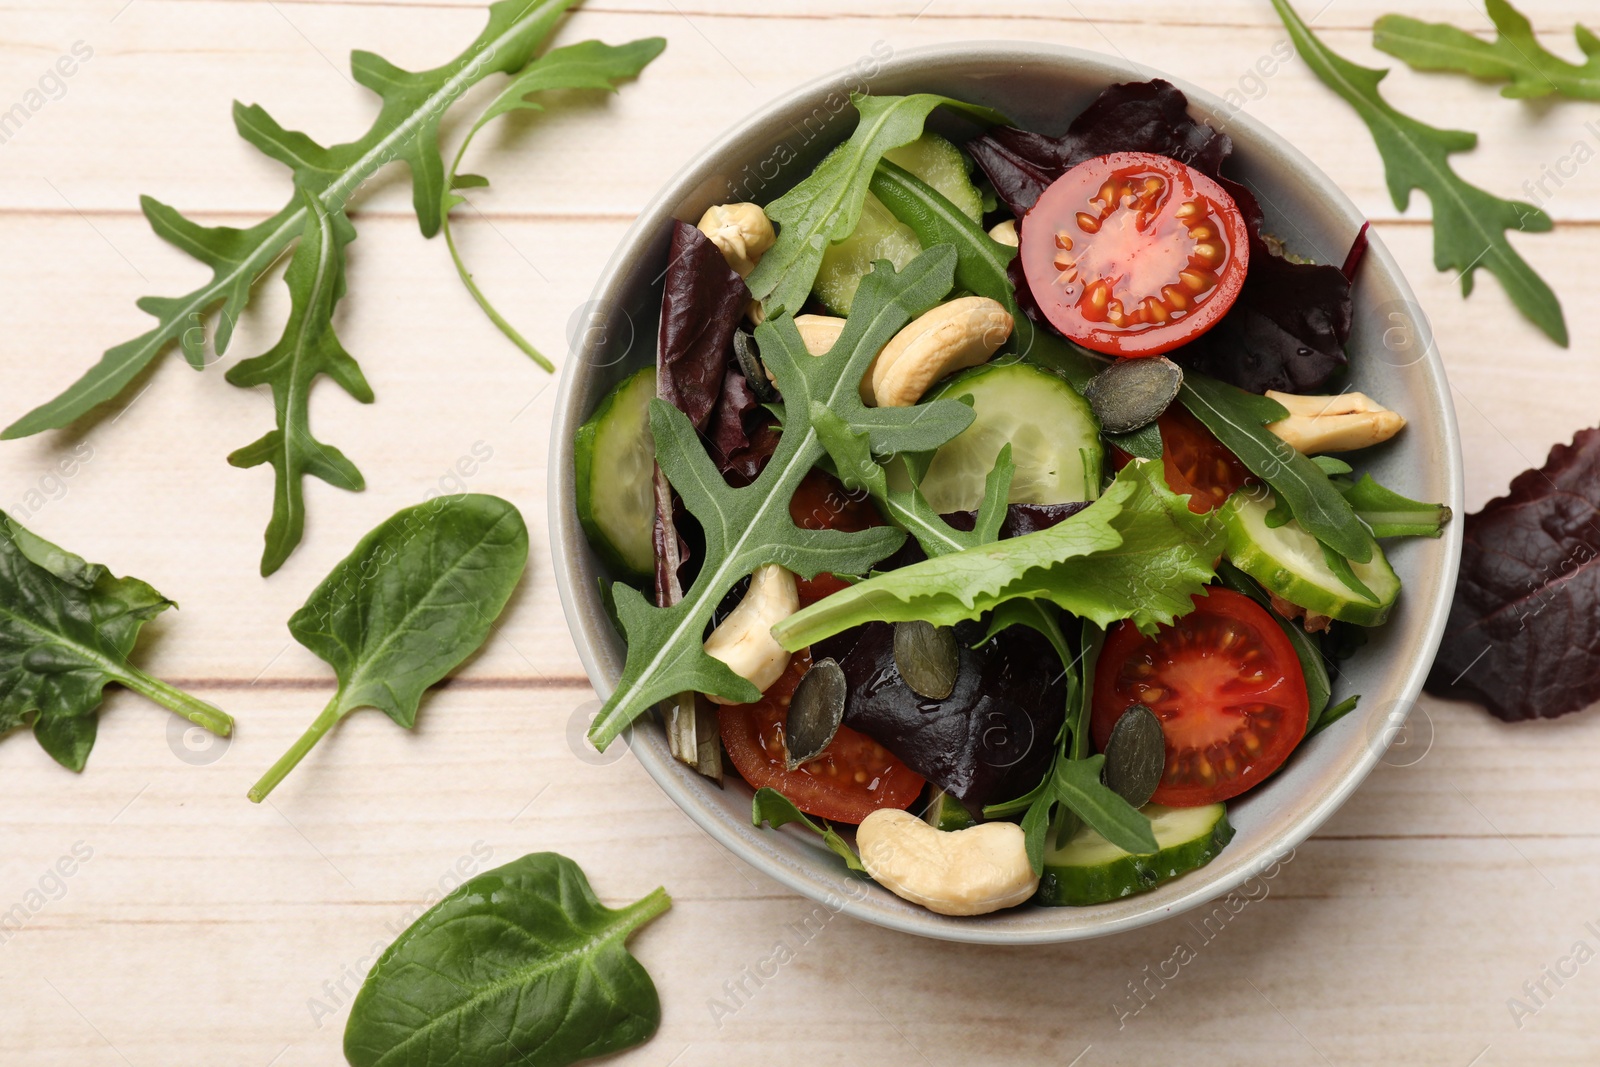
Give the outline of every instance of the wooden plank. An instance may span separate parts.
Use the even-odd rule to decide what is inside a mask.
[[[327,141],[352,138],[371,120],[372,97],[346,79],[345,57],[352,48],[369,48],[406,67],[432,66],[469,41],[481,22],[477,10],[426,7],[396,19],[364,4],[265,5],[139,0],[112,24],[25,10],[17,37],[0,46],[0,60],[26,87],[79,38],[95,50],[57,101],[48,102],[4,148],[12,166],[0,171],[0,203],[13,210],[98,213],[136,210],[136,192],[146,192],[186,210],[259,216],[278,208],[286,196],[282,170],[235,137],[228,114],[232,99],[261,103],[282,123]],[[789,88],[885,46],[898,52],[927,44],[1011,35],[1116,54],[1137,52],[1140,62],[1226,95],[1308,152],[1374,219],[1396,218],[1369,135],[1356,117],[1297,61],[1281,65],[1272,54],[1285,32],[1253,2],[1250,24],[1197,25],[1168,32],[1064,16],[1017,22],[959,15],[910,19],[735,17],[646,9],[634,14],[596,6],[565,26],[559,40],[666,35],[672,44],[638,84],[613,98],[526,121],[487,137],[473,164],[496,180],[496,190],[478,196],[493,215],[631,213],[650,198],[663,180],[737,119]],[[1574,162],[1578,143],[1600,155],[1600,111],[1591,104],[1544,105],[1502,100],[1494,87],[1398,69],[1384,85],[1390,100],[1430,123],[1480,132],[1483,148],[1457,160],[1460,172],[1498,194],[1536,201],[1562,220],[1600,221],[1600,170]],[[409,192],[397,170],[363,194],[368,208],[407,211]],[[1369,46],[1367,31],[1330,30],[1328,43],[1361,62],[1390,65]],[[1438,5],[1437,17],[1471,18],[1459,5]],[[795,44],[771,49],[774,34]]]

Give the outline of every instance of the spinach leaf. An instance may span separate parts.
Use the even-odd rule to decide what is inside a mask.
[[[773,637],[793,651],[864,622],[921,620],[944,626],[976,617],[1018,597],[1046,600],[1074,614],[1104,625],[1126,617],[1147,631],[1193,609],[1191,599],[1213,575],[1213,562],[1221,550],[1223,532],[1214,515],[1196,515],[1165,484],[1159,463],[1139,459],[1125,467],[1098,501],[1054,526],[1038,532],[945,555],[871,577],[790,616],[773,628]]]
[[[0,734],[28,725],[31,715],[34,737],[50,756],[69,769],[81,772],[97,735],[97,711],[106,685],[115,681],[218,735],[228,736],[234,723],[226,713],[146,674],[128,660],[143,624],[175,604],[138,578],[115,578],[104,565],[91,564],[26,530],[22,525],[0,511]]]
[[[670,897],[660,888],[626,908],[612,909],[601,904],[579,866],[560,854],[534,853],[468,880],[425,913],[382,954],[354,1001],[344,1035],[344,1055],[352,1067],[501,1067],[524,1064],[559,1067],[633,1047],[652,1037],[660,1022],[659,996],[648,974],[624,946],[629,935],[670,908]]]
[[[846,239],[857,227],[875,167],[885,153],[921,137],[927,116],[941,105],[987,122],[1005,122],[1004,117],[989,109],[939,95],[875,96],[856,93],[851,98],[861,117],[850,139],[823,159],[807,177],[764,209],[769,217],[781,226],[777,239],[747,280],[753,297],[761,301],[768,316],[781,312],[799,313],[813,285],[828,244]]]
[[[1397,210],[1405,211],[1414,188],[1427,194],[1433,210],[1434,258],[1437,270],[1457,270],[1464,296],[1471,293],[1476,269],[1485,268],[1500,280],[1510,298],[1526,317],[1563,348],[1568,345],[1568,332],[1558,297],[1511,245],[1506,231],[1547,232],[1554,225],[1547,213],[1532,204],[1502,199],[1464,181],[1451,167],[1449,156],[1476,147],[1475,133],[1438,129],[1398,112],[1380,96],[1379,84],[1388,71],[1362,67],[1332,52],[1297,15],[1287,0],[1271,0],[1303,60],[1324,83],[1346,100],[1369,127],[1385,166],[1388,187]]]
[[[764,787],[756,791],[752,799],[752,825],[759,827],[765,822],[775,829],[794,822],[799,822],[822,837],[823,843],[843,860],[850,870],[863,871],[864,866],[853,848],[839,833],[826,823],[820,825],[807,816],[790,800],[781,793],[769,787]]]
[[[1372,539],[1344,497],[1319,465],[1267,430],[1264,425],[1287,417],[1287,410],[1277,402],[1191,371],[1186,375],[1179,399],[1249,470],[1271,486],[1280,505],[1286,505],[1304,530],[1351,561],[1366,562],[1372,558]]]
[[[826,452],[811,418],[816,402],[837,416],[851,432],[865,432],[874,454],[932,451],[972,423],[973,409],[954,400],[938,400],[907,408],[866,408],[857,388],[871,360],[900,328],[948,294],[956,257],[948,245],[926,250],[898,273],[883,260],[862,280],[851,315],[831,351],[818,357],[809,355],[790,314],[781,314],[762,323],[755,332],[761,355],[785,401],[786,423],[771,460],[749,487],[729,488],[685,414],[660,399],[651,402],[651,424],[659,466],[704,531],[705,547],[699,572],[681,600],[669,607],[652,607],[639,592],[620,584],[613,587],[614,603],[628,646],[622,676],[588,731],[591,742],[602,749],[648,707],[683,692],[701,692],[736,703],[757,699],[757,688],[703,651],[704,630],[713,612],[732,586],[762,564],[777,563],[807,579],[821,572],[860,575],[897,548],[905,535],[883,526],[857,532],[800,529],[787,506],[797,487]]]
[[[337,722],[356,708],[377,707],[402,727],[412,728],[423,692],[450,672],[483,643],[523,573],[528,551],[528,533],[517,509],[502,499],[477,493],[438,498],[400,511],[370,532],[312,593],[287,624],[294,638],[336,669],[340,688],[304,735],[266,772],[248,794],[254,803],[263,800]]]
[[[1533,98],[1556,94],[1579,100],[1600,100],[1600,38],[1580,24],[1574,27],[1577,42],[1587,61],[1582,65],[1572,64],[1546,49],[1538,39],[1529,20],[1505,0],[1487,0],[1486,10],[1498,33],[1492,43],[1446,23],[1429,23],[1399,15],[1385,15],[1375,22],[1373,37],[1374,47],[1397,57],[1417,70],[1461,72],[1483,80],[1508,82],[1501,94],[1511,98]]]
[[[466,268],[455,243],[450,222],[450,211],[467,200],[459,190],[486,187],[489,181],[478,175],[457,173],[473,137],[492,120],[515,110],[544,111],[544,106],[538,97],[545,91],[565,89],[595,89],[615,92],[619,81],[635,77],[665,49],[666,41],[658,37],[637,40],[617,47],[592,40],[554,49],[529,64],[500,91],[470,128],[447,171],[440,211],[442,232],[459,277],[476,302],[501,332],[546,371],[554,371],[554,366],[495,309]]]

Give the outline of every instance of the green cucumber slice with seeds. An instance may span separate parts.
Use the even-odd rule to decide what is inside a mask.
[[[1064,844],[1047,852],[1036,902],[1046,906],[1082,906],[1108,902],[1151,890],[1161,884],[1210,862],[1232,838],[1234,831],[1228,821],[1224,803],[1174,809],[1152,803],[1140,811],[1149,818],[1159,851],[1148,855],[1128,854],[1085,825]]]
[[[891,213],[875,196],[868,192],[857,227],[850,236],[826,249],[812,292],[834,314],[847,317],[860,281],[878,259],[888,259],[897,270],[902,269],[923,250],[914,232]],[[982,197],[969,178],[965,157],[954,144],[936,135],[926,134],[915,141],[885,153],[885,157],[932,186],[976,222],[982,219]]]
[[[1377,598],[1371,601],[1345,583],[1329,566],[1321,544],[1292,519],[1277,527],[1268,526],[1268,517],[1275,504],[1270,493],[1254,499],[1247,491],[1240,491],[1225,505],[1229,559],[1277,597],[1316,613],[1363,626],[1378,626],[1386,620],[1402,584],[1375,539],[1371,541],[1372,559],[1365,563],[1350,562],[1351,571]]]
[[[976,416],[973,424],[933,454],[920,486],[930,505],[940,514],[977,509],[983,498],[985,482],[1002,447],[1009,442],[1016,469],[1009,495],[1009,503],[1055,504],[1095,499],[1099,493],[1103,455],[1098,425],[1087,402],[1068,382],[1046,370],[1024,363],[992,363],[963,372],[935,389],[928,398],[971,396]]]
[[[647,368],[628,377],[603,399],[593,416],[580,427],[575,436],[576,507],[580,521],[592,545],[611,566],[633,578],[648,578],[654,571],[653,529],[655,513],[653,489],[654,445],[649,423],[649,403],[656,395],[655,369]]]

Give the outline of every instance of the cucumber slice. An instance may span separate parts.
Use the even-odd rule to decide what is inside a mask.
[[[826,250],[812,291],[833,314],[847,316],[861,278],[870,271],[875,260],[888,259],[899,271],[923,250],[913,231],[894,216],[875,196],[868,192],[857,228],[843,241],[830,245]],[[909,171],[942,193],[976,222],[982,218],[982,197],[969,178],[965,159],[955,145],[933,134],[926,134],[919,139],[885,154],[886,158]]]
[[[935,791],[933,797],[923,815],[924,821],[939,830],[952,831],[964,829],[977,825],[976,821],[968,810],[953,796],[941,789]]]
[[[949,199],[954,205],[975,222],[981,221],[983,211],[982,196],[970,179],[970,173],[965,156],[953,143],[937,135],[925,134],[915,141],[884,153],[886,159],[912,173]]]
[[[575,436],[576,509],[589,541],[608,563],[633,578],[648,578],[654,571],[653,529],[655,513],[653,489],[654,446],[648,418],[650,400],[656,396],[655,369],[647,368],[628,377],[606,396],[592,417],[581,426]]]
[[[1205,865],[1221,851],[1235,833],[1227,820],[1225,804],[1220,803],[1198,807],[1172,808],[1151,804],[1140,810],[1149,818],[1159,851],[1148,855],[1135,855],[1125,852],[1088,827],[1083,827],[1062,846],[1046,852],[1036,903],[1047,906],[1079,906],[1102,903],[1145,892],[1188,871]]]
[[[1061,378],[1033,365],[1015,362],[980,366],[956,376],[934,390],[930,398],[972,396],[976,418],[973,424],[934,453],[920,487],[937,513],[976,510],[983,499],[985,481],[1001,448],[1009,442],[1016,470],[1009,493],[1009,503],[1053,504],[1095,499],[1099,491],[1103,458],[1099,427],[1086,400]]]
[[[1356,577],[1378,598],[1373,602],[1348,586],[1328,565],[1321,544],[1292,519],[1277,528],[1268,527],[1267,518],[1275,503],[1270,493],[1258,500],[1241,491],[1225,506],[1227,514],[1228,555],[1231,561],[1276,596],[1311,611],[1363,626],[1378,626],[1385,621],[1401,587],[1378,542],[1369,538],[1373,554],[1370,562],[1349,564]]]
[[[871,270],[874,261],[886,258],[899,271],[921,252],[921,245],[913,232],[891,214],[877,198],[868,192],[856,230],[843,241],[830,245],[824,254],[812,291],[833,315],[848,316],[859,281]]]

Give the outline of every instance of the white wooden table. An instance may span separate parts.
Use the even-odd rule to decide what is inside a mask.
[[[488,325],[455,279],[443,245],[419,238],[405,183],[392,171],[363,194],[339,330],[379,396],[365,408],[324,384],[312,403],[316,428],[366,472],[361,495],[310,483],[306,542],[270,581],[256,576],[271,475],[228,468],[223,457],[271,425],[269,401],[165,358],[119,402],[71,430],[0,445],[0,506],[78,553],[149,581],[184,606],[149,626],[141,663],[234,713],[240,724],[232,744],[192,751],[177,720],[126,691],[111,691],[86,773],[65,772],[23,734],[0,742],[0,911],[30,902],[21,931],[0,930],[0,1064],[291,1067],[337,1064],[347,1005],[371,957],[464,869],[550,848],[578,859],[608,902],[631,900],[664,883],[676,906],[634,941],[664,1000],[662,1031],[626,1063],[893,1064],[1594,1064],[1600,1057],[1600,961],[1553,982],[1578,940],[1600,950],[1600,716],[1508,727],[1470,706],[1424,701],[1406,756],[1395,756],[1173,979],[1156,980],[1180,939],[1203,940],[1179,921],[1080,946],[997,950],[920,941],[840,918],[806,941],[790,929],[812,906],[732,858],[693,827],[628,756],[594,767],[573,744],[592,697],[558,608],[546,552],[544,478],[552,384]],[[1546,186],[1556,232],[1515,242],[1564,298],[1574,342],[1563,352],[1522,321],[1487,274],[1467,302],[1432,265],[1425,198],[1399,217],[1365,127],[1298,62],[1251,73],[1286,35],[1264,0],[1101,4],[1015,0],[993,15],[984,0],[595,0],[559,38],[668,36],[668,52],[622,96],[486,135],[471,164],[496,183],[456,225],[477,277],[533,341],[557,355],[600,267],[636,212],[664,179],[727,125],[787,88],[872,50],[985,38],[1038,39],[1122,54],[1214,90],[1245,92],[1248,110],[1296,142],[1357,200],[1398,255],[1431,318],[1456,391],[1473,508],[1600,414],[1600,334],[1593,313],[1600,227],[1600,163]],[[5,0],[0,5],[0,111],[21,98],[79,40],[94,53],[0,150],[0,418],[8,421],[74,379],[102,350],[147,328],[134,298],[187,290],[202,270],[152,237],[136,209],[142,191],[214,223],[248,225],[284,202],[285,174],[234,136],[227,108],[236,96],[327,142],[364,130],[373,101],[346,79],[348,51],[360,46],[413,69],[440,63],[478,32],[482,8],[467,0]],[[530,522],[535,559],[494,640],[450,683],[429,697],[411,734],[371,710],[349,719],[259,808],[244,790],[308,723],[332,690],[330,671],[290,639],[283,623],[316,581],[375,522],[426,494],[475,445],[493,450],[469,486],[517,501]],[[1428,122],[1480,131],[1482,146],[1457,166],[1496,193],[1521,195],[1581,143],[1600,150],[1600,106],[1502,101],[1491,87],[1397,70],[1385,84],[1392,101]],[[1487,28],[1474,3],[1333,0],[1315,23],[1332,47],[1372,65],[1371,21],[1390,9]],[[247,316],[228,358],[255,355],[272,341],[287,301],[273,280]],[[1539,30],[1569,55],[1573,21],[1600,22],[1591,2],[1525,0]],[[784,942],[795,957],[735,1002],[725,989]],[[60,485],[45,476],[74,447],[92,456]],[[1507,1003],[1534,983],[1538,1011],[1515,1020]],[[75,850],[90,857],[58,884],[46,872]]]

